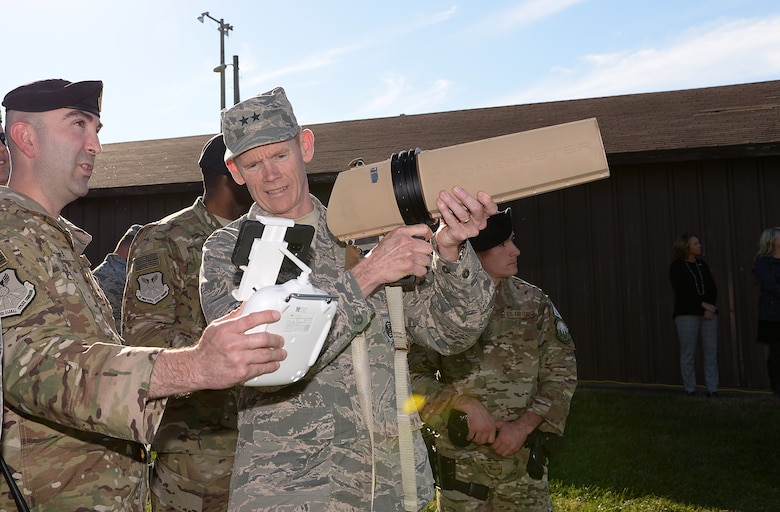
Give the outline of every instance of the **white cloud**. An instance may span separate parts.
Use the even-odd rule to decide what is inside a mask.
[[[762,19],[736,20],[722,20],[689,30],[682,37],[665,47],[652,47],[607,54],[589,54],[581,57],[579,66],[563,75],[559,66],[551,67],[554,78],[522,91],[513,97],[509,103],[521,103],[582,98],[730,84],[775,79],[780,75],[780,15]]]
[[[451,81],[444,79],[437,79],[429,87],[422,91],[404,99],[404,104],[407,110],[405,113],[414,114],[418,113],[436,111],[440,109],[440,105],[445,102],[451,94],[454,85]]]
[[[496,34],[529,25],[554,15],[584,0],[527,0],[514,7],[493,13],[486,18],[481,20],[476,26],[472,27],[472,31],[482,34],[491,33]]]
[[[435,24],[447,21],[454,17],[457,11],[457,6],[453,6],[448,9],[434,14],[429,17],[429,24]]]
[[[322,49],[304,57],[294,65],[281,67],[264,72],[255,72],[260,68],[253,62],[248,65],[240,64],[243,72],[242,85],[250,87],[271,82],[277,82],[282,78],[294,75],[300,75],[309,71],[330,67],[343,61],[346,57],[370,48],[387,44],[395,44],[401,36],[424,29],[433,25],[449,21],[457,12],[457,6],[453,6],[448,9],[431,14],[425,14],[418,17],[410,23],[398,24],[396,20],[386,26],[364,29],[362,34],[356,33],[352,35],[350,39],[361,42],[350,45],[328,49]],[[382,79],[391,85],[394,80],[386,78]],[[251,49],[245,49],[245,53],[251,53]],[[392,85],[388,92],[394,90]],[[376,101],[383,101],[381,97]]]
[[[413,114],[438,110],[438,106],[442,104],[452,93],[453,83],[444,79],[438,79],[424,89],[420,90],[416,89],[405,76],[394,74],[386,74],[381,79],[383,83],[383,90],[372,98],[357,114],[359,118],[393,116],[403,114]]]
[[[362,49],[360,45],[332,48],[332,49],[315,53],[307,56],[293,65],[278,68],[265,72],[246,77],[245,81],[247,85],[252,86],[265,83],[279,81],[280,78],[292,75],[298,75],[313,70],[331,66],[338,62],[346,56]],[[252,70],[257,69],[253,66]]]
[[[387,74],[380,78],[384,85],[383,91],[379,94],[375,95],[367,105],[361,109],[363,115],[370,117],[388,115],[393,105],[397,104],[399,99],[404,93],[407,88],[407,79],[403,76],[392,74]]]

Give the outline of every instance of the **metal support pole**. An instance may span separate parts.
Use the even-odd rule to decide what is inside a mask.
[[[233,74],[234,96],[234,105],[240,103],[239,82],[239,60],[238,55],[233,55]]]
[[[220,29],[219,27],[220,35],[220,65],[221,69],[220,74],[221,109],[225,109],[226,105],[226,89],[225,66],[225,53],[224,48],[225,44],[224,41],[226,30],[224,22],[224,19],[220,19],[219,21]]]

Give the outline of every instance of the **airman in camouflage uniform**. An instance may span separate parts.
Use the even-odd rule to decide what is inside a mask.
[[[321,355],[303,380],[282,388],[242,387],[239,398],[239,437],[231,489],[230,511],[403,511],[394,365],[394,350],[384,289],[380,285],[411,274],[425,278],[414,290],[404,295],[407,328],[414,342],[448,355],[471,345],[483,327],[492,303],[492,286],[467,243],[459,254],[461,243],[478,232],[496,206],[485,193],[478,200],[463,192],[458,198],[472,211],[472,226],[465,207],[448,195],[439,204],[448,225],[437,232],[438,245],[431,258],[430,230],[426,225],[405,226],[388,234],[367,256],[346,272],[346,245],[339,242],[327,228],[325,207],[309,193],[304,167],[313,154],[313,134],[298,126],[283,89],[278,88],[238,104],[223,114],[223,131],[228,149],[227,164],[237,182],[246,182],[255,201],[246,218],[282,216],[317,228],[309,262],[312,284],[330,294],[338,295],[338,309]],[[238,286],[242,272],[230,261],[243,217],[207,239],[201,270],[201,300],[207,321],[238,305],[231,293]],[[417,479],[418,509],[433,497],[433,482],[416,412],[413,432]],[[355,358],[350,345],[361,332],[367,343],[368,356],[363,359],[370,375],[371,411],[364,411],[358,394],[360,358]]]
[[[54,510],[76,510],[87,504],[111,504],[107,510],[137,510],[144,470],[142,443],[150,442],[163,413],[163,402],[144,400],[156,354],[153,349],[127,349],[114,330],[108,302],[90,272],[88,260],[80,253],[90,240],[89,235],[61,218],[50,217],[34,200],[6,189],[0,191],[0,296],[0,314],[3,318],[4,366],[3,378],[6,386],[3,432],[3,453],[10,467],[14,468],[17,481],[31,507],[39,505]],[[0,493],[0,509],[11,510],[16,508],[7,492]]]
[[[203,148],[199,161],[204,180],[204,196],[197,198],[193,205],[156,222],[146,225],[138,234],[131,250],[127,285],[124,299],[123,334],[127,344],[170,347],[187,347],[195,344],[207,324],[199,300],[198,280],[203,244],[209,235],[247,211],[252,202],[246,187],[238,185],[232,178],[224,163],[225,146],[221,134],[210,139]],[[153,511],[227,511],[230,478],[237,436],[235,387],[227,390],[208,390],[169,400],[159,431],[152,445],[156,456],[151,484]]]
[[[260,314],[254,318],[234,316],[215,322],[194,349],[172,350],[147,347],[125,347],[116,331],[108,301],[90,272],[90,263],[82,253],[92,237],[59,215],[66,204],[87,193],[95,157],[102,149],[99,142],[101,81],[76,82],[54,79],[24,84],[4,97],[14,170],[8,188],[0,188],[0,315],[2,319],[4,408],[3,412],[2,453],[31,510],[58,510],[143,511],[145,474],[142,445],[152,441],[163,415],[165,396],[199,390],[231,387],[252,375],[277,369],[282,341],[280,337],[243,334],[255,324],[273,321],[278,314]],[[7,486],[0,486],[0,511],[17,509]]]
[[[0,316],[0,402],[4,401],[3,400],[2,367],[3,343],[2,330],[2,320]],[[2,435],[2,425],[3,413],[2,409],[0,409],[0,440]]]
[[[442,474],[439,483],[439,510],[450,512],[478,511],[545,512],[552,511],[546,468],[541,480],[533,480],[525,471],[530,449],[523,446],[527,435],[538,426],[544,431],[562,434],[576,384],[576,363],[573,343],[567,328],[551,300],[539,288],[516,277],[518,249],[513,242],[511,215],[509,209],[488,219],[488,226],[472,243],[482,264],[497,286],[496,302],[487,327],[476,344],[461,354],[444,356],[420,347],[411,347],[410,365],[415,391],[426,399],[421,414],[424,421],[440,435],[434,439],[441,467],[454,463],[454,480]],[[468,445],[463,447],[453,443],[448,430],[449,414],[454,409],[468,413]]]

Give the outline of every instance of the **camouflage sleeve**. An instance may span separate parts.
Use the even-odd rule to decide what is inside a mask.
[[[539,371],[537,391],[528,409],[542,417],[547,424],[559,433],[563,433],[571,402],[577,383],[577,370],[575,354],[575,347],[567,327],[557,309],[547,295],[540,305],[539,326]]]
[[[2,318],[0,318],[0,403],[3,403],[3,386],[2,381],[3,383],[2,364],[3,346],[2,323]],[[0,433],[2,430],[2,423],[3,411],[4,410],[0,409]]]
[[[200,313],[200,305],[195,312],[187,310],[188,301],[197,301],[198,289],[187,290],[187,255],[183,255],[177,246],[160,227],[153,224],[144,227],[136,236],[128,257],[128,273],[123,302],[122,317],[122,334],[128,345],[170,347],[177,348],[191,346],[197,342],[201,332],[194,332],[192,326]],[[197,283],[197,279],[192,279],[191,283]]]
[[[405,310],[407,314],[407,326],[412,335],[414,341],[445,355],[450,355],[464,351],[474,343],[486,325],[494,303],[495,289],[490,278],[483,269],[471,246],[467,242],[460,262],[453,262],[442,259],[434,252],[432,271],[421,284],[416,287],[414,292],[405,294]]]
[[[329,289],[338,296],[338,304],[332,325],[324,344],[322,352],[318,359],[309,371],[309,375],[316,373],[329,364],[346,348],[357,335],[365,330],[375,316],[375,311],[363,295],[359,285],[351,272],[337,269],[329,269],[331,280]]]
[[[237,308],[241,304],[232,296],[232,291],[238,289],[241,279],[242,271],[232,263],[231,256],[238,237],[238,223],[234,222],[223,228],[215,230],[204,243],[199,283],[200,302],[208,324]]]
[[[421,396],[424,400],[419,410],[420,415],[423,421],[436,431],[441,431],[446,425],[448,411],[452,408],[452,404],[456,396],[453,387],[437,379],[436,375],[441,367],[441,355],[436,352],[412,343],[409,353],[409,369],[412,381],[414,394]]]
[[[109,255],[105,260],[93,270],[93,274],[110,304],[112,308],[113,316],[117,329],[121,329],[121,318],[122,296],[124,292],[125,283],[126,279],[124,273],[119,274],[117,271],[117,266],[109,261]],[[112,253],[112,256],[119,257],[118,255]]]
[[[145,443],[150,443],[162,417],[165,401],[147,399],[151,372],[159,349],[123,347],[111,336],[112,330],[102,330],[88,310],[87,301],[95,300],[83,295],[72,279],[80,278],[70,273],[70,268],[58,267],[58,260],[71,255],[49,253],[39,258],[43,248],[34,245],[35,238],[14,237],[12,245],[7,239],[4,246],[14,246],[13,255],[2,270],[14,273],[16,278],[35,294],[19,314],[4,318],[3,376],[6,402],[23,412],[50,422],[82,430]]]

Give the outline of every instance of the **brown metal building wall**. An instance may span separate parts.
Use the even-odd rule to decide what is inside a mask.
[[[119,239],[129,226],[135,223],[144,224],[161,219],[169,214],[191,205],[201,192],[201,188],[189,186],[152,191],[117,189],[102,190],[73,202],[64,209],[62,215],[70,221],[93,235],[93,242],[86,248],[85,253],[94,267],[98,265],[108,253],[113,251]]]
[[[672,242],[683,230],[698,233],[704,246],[704,258],[711,265],[718,287],[720,380],[723,387],[766,388],[765,348],[755,342],[758,287],[751,271],[761,229],[780,224],[780,159],[775,157],[612,166],[609,179],[512,203],[518,244],[522,252],[519,261],[520,276],[542,287],[553,299],[567,321],[577,345],[580,377],[587,380],[608,380],[679,385],[678,347],[672,317],[673,296],[668,278]]]
[[[522,252],[519,260],[520,276],[543,288],[553,299],[569,325],[578,348],[579,371],[581,379],[676,385],[680,383],[676,336],[671,315],[673,298],[668,276],[672,242],[682,230],[699,233],[719,288],[721,385],[725,387],[767,388],[764,347],[754,343],[758,289],[751,270],[760,231],[768,225],[780,225],[780,157],[755,158],[621,165],[612,164],[609,179],[512,202],[518,244]],[[173,187],[101,190],[68,206],[63,216],[92,233],[95,239],[85,253],[96,266],[130,224],[151,222],[191,204],[201,191],[199,183]],[[312,189],[326,202],[330,189],[320,181]]]

